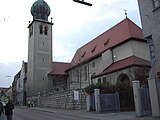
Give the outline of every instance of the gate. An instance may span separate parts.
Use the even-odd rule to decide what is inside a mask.
[[[150,116],[152,114],[151,111],[151,106],[149,92],[149,88],[140,88],[139,91],[141,101],[142,115],[143,116]]]
[[[114,93],[116,94],[101,94],[99,95],[100,105],[100,110],[101,114],[103,112],[120,112],[120,104],[119,97],[119,93]]]

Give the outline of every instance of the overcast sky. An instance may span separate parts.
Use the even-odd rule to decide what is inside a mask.
[[[125,13],[124,9],[126,9],[128,14],[127,16],[134,22],[141,27],[140,19],[137,0],[84,0],[94,5],[91,7],[87,6],[77,3],[73,2],[73,0],[45,0],[51,8],[51,13],[49,17],[49,22],[51,17],[53,17],[53,60],[63,62],[70,62],[77,49],[83,45],[90,41],[105,31],[124,19],[125,19]],[[27,62],[28,46],[28,29],[29,21],[32,21],[32,16],[30,12],[30,9],[35,0],[1,0],[0,15],[0,87],[9,87],[13,80],[14,76],[21,68],[22,62],[23,60]]]

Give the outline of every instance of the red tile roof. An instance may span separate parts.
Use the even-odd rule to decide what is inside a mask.
[[[53,62],[52,65],[52,70],[51,74],[62,75],[66,75],[65,71],[71,67],[71,64],[70,63],[60,62]]]
[[[3,91],[5,93],[11,88],[9,87],[10,88],[1,87],[0,86],[0,91]]]
[[[126,41],[131,38],[143,39],[142,29],[139,27],[129,19],[127,18],[125,19],[116,25],[105,32],[94,39],[77,50],[76,53],[73,58],[71,62],[72,66],[73,66],[79,63],[95,56],[100,53],[123,42]]]
[[[70,63],[62,62],[52,62],[52,71],[48,74],[54,74],[61,75],[65,75],[66,74],[65,71],[71,67],[71,64]],[[27,73],[27,71],[28,63],[26,62],[24,62],[25,68]]]
[[[150,62],[148,61],[135,56],[131,56],[129,57],[124,59],[120,61],[116,62],[112,64],[108,67],[101,73],[96,76],[97,77],[107,74],[113,72],[118,71],[118,70],[133,66],[146,66],[150,67]]]

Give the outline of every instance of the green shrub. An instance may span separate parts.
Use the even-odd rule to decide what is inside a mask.
[[[109,84],[107,83],[95,83],[97,84],[92,84],[86,87],[85,86],[85,91],[87,94],[91,94],[94,93],[94,89],[100,89],[100,91],[106,88]]]
[[[85,91],[87,94],[91,94],[94,93],[94,89],[100,89],[100,93],[102,94],[106,94],[118,92],[121,94],[126,95],[124,94],[131,96],[132,96],[133,92],[132,91],[132,87],[129,83],[128,81],[123,81],[125,82],[120,82],[116,84],[118,85],[109,85],[109,83],[102,83],[92,84],[86,87],[85,86]]]
[[[87,94],[91,94],[94,93],[94,89],[96,89],[96,88],[95,84],[92,84],[90,85],[86,87],[85,86],[85,91]]]

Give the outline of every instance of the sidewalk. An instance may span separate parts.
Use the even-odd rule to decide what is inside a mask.
[[[93,119],[102,120],[160,120],[160,117],[136,117],[136,113],[134,112],[126,112],[112,113],[98,114],[95,112],[88,112],[84,110],[64,110],[60,109],[46,108],[37,107],[33,107],[29,109],[31,109],[41,111],[54,113],[66,115],[73,116],[82,117],[91,119],[95,120]]]
[[[6,118],[4,114],[3,113],[0,117],[0,120],[6,120]]]

